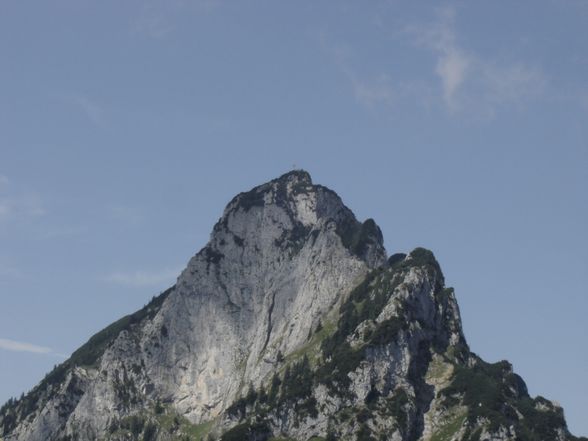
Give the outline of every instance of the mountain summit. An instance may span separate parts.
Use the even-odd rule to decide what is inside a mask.
[[[138,311],[115,322],[97,334],[20,400],[10,400],[0,410],[0,439],[15,441],[134,440],[160,441],[183,440],[418,441],[568,441],[579,440],[568,432],[561,407],[546,399],[529,397],[525,384],[506,361],[489,365],[471,352],[463,335],[459,310],[452,288],[446,288],[440,267],[431,252],[422,248],[387,258],[380,229],[373,220],[358,221],[333,190],[313,184],[309,174],[298,169],[232,198],[214,227],[208,244],[190,260],[175,284]]]

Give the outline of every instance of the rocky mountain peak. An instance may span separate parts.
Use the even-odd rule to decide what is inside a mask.
[[[292,221],[301,223],[306,226],[315,225],[321,218],[332,217],[336,220],[343,216],[355,219],[351,211],[345,207],[340,198],[332,191],[324,187],[313,184],[309,173],[302,170],[294,170],[268,182],[255,187],[249,191],[238,194],[227,206],[223,215],[221,222],[237,211],[248,213],[252,211],[257,212],[267,210],[271,211],[273,207],[278,207],[286,211]]]
[[[368,441],[383,440],[406,441],[579,441],[568,432],[561,408],[547,399],[530,397],[524,383],[507,362],[486,363],[470,351],[463,334],[459,308],[452,288],[446,287],[441,269],[432,252],[422,248],[386,258],[381,231],[372,218],[360,223],[335,192],[313,183],[307,171],[295,170],[232,198],[214,228],[209,241],[189,262],[175,284],[138,311],[115,322],[97,334],[45,377],[29,394],[0,407],[0,441],[76,441],[91,440],[126,441],[203,441],[216,438],[222,441],[318,440]]]
[[[338,195],[333,191],[321,185],[314,185],[308,172],[301,170],[293,170],[273,180],[255,187],[234,197],[225,208],[223,215],[214,227],[209,244],[201,252],[207,260],[218,261],[223,256],[236,252],[241,255],[241,248],[263,255],[276,249],[289,253],[301,249],[306,241],[315,240],[319,231],[332,230],[338,235],[344,247],[355,257],[360,259],[372,267],[380,266],[386,259],[382,233],[373,220],[369,219],[362,223],[358,221],[352,211],[346,207]]]

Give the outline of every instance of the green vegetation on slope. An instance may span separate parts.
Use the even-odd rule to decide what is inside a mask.
[[[501,427],[514,427],[518,441],[552,440],[557,438],[559,428],[566,427],[562,409],[554,405],[549,401],[541,397],[531,398],[523,381],[520,377],[512,372],[512,366],[506,361],[490,364],[475,356],[475,364],[471,366],[455,365],[455,373],[451,384],[441,392],[447,407],[453,406],[460,403],[468,407],[466,418],[471,428],[485,421],[489,431],[494,432]],[[467,433],[465,439],[476,441],[480,432],[475,430]]]
[[[134,313],[124,317],[105,328],[93,336],[82,346],[73,353],[69,359],[53,368],[35,388],[17,400],[10,400],[0,409],[1,429],[1,434],[7,434],[14,428],[19,420],[44,405],[46,398],[46,392],[60,385],[65,379],[67,372],[77,366],[94,366],[107,348],[123,330],[129,330],[134,325],[140,323],[147,318],[151,319],[157,314],[163,302],[176,286],[173,286],[154,298],[145,307]],[[70,390],[74,394],[82,391]]]
[[[171,407],[157,402],[154,407],[147,409],[143,412],[130,415],[112,421],[108,429],[108,435],[101,441],[108,441],[112,439],[123,439],[131,441],[151,441],[155,439],[159,436],[169,441],[207,441],[209,438],[209,434],[214,422],[213,420],[198,424],[193,424],[186,418],[179,414]]]
[[[326,385],[332,394],[351,398],[349,373],[355,370],[366,357],[366,350],[380,347],[394,341],[402,330],[407,330],[414,318],[409,308],[398,302],[397,309],[399,316],[379,322],[375,321],[403,279],[404,274],[415,266],[430,272],[439,268],[433,254],[425,250],[416,249],[411,259],[397,258],[389,266],[373,270],[364,279],[349,295],[340,308],[338,321],[328,321],[326,326],[319,326],[306,344],[283,360],[286,365],[281,371],[274,374],[266,394],[264,387],[257,391],[250,387],[247,394],[234,402],[226,412],[241,423],[223,436],[223,440],[239,436],[252,438],[262,435],[255,430],[267,430],[267,425],[262,424],[269,413],[277,415],[292,409],[300,419],[318,414],[317,403],[311,392],[320,384]],[[373,412],[393,418],[399,430],[405,430],[409,420],[408,410],[414,407],[413,399],[402,388],[398,388],[387,397],[382,397],[374,390],[368,394],[365,405],[345,409],[332,417],[342,422],[351,418],[358,420],[359,427],[357,435],[363,440],[374,440],[368,424]],[[352,348],[348,341],[349,336],[354,335],[359,324],[367,321],[371,323],[371,331],[365,333],[359,345]],[[442,276],[438,273],[435,280],[442,280]],[[330,439],[336,439],[334,434],[330,432]]]

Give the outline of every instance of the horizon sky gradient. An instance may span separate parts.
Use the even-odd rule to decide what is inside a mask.
[[[532,393],[561,403],[572,434],[588,437],[588,349],[588,295],[585,278],[588,273],[588,2],[579,0],[498,2],[297,2],[188,0],[114,1],[60,0],[53,2],[4,2],[0,4],[0,367],[0,403],[29,390],[54,366],[106,325],[140,308],[172,283],[192,255],[205,244],[225,205],[234,195],[298,167],[309,171],[315,183],[334,189],[359,219],[373,218],[383,231],[388,255],[422,246],[436,253],[448,286],[455,287],[467,340],[472,350],[491,363],[507,358]]]

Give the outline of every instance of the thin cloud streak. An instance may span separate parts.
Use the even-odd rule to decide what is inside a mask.
[[[21,271],[17,268],[13,266],[4,264],[0,262],[0,277],[3,278],[21,278],[23,275]]]
[[[163,16],[152,13],[150,14],[144,14],[131,21],[131,34],[134,35],[142,34],[154,39],[161,39],[165,37],[174,30],[174,26],[167,21]]]
[[[55,354],[53,351],[51,348],[37,345],[25,342],[22,342],[8,339],[0,338],[0,349],[8,350],[9,351],[24,352],[40,354]],[[61,354],[56,354],[57,355],[63,355]]]
[[[179,267],[177,268],[170,268],[157,271],[140,271],[142,270],[131,272],[116,272],[102,278],[107,282],[127,286],[140,287],[161,285],[163,283],[170,283],[174,281],[183,269]]]
[[[79,236],[86,234],[89,230],[88,227],[82,226],[58,226],[60,227],[49,228],[40,235],[44,239],[48,239],[65,238]]]
[[[22,196],[20,197],[0,198],[0,221],[18,217],[36,217],[43,216],[46,212],[39,199],[35,196]]]
[[[7,176],[0,174],[0,222],[17,219],[44,216],[46,212],[40,197],[34,193],[22,191],[14,186]]]
[[[504,66],[498,65],[491,62],[486,62],[479,65],[479,70],[486,85],[487,95],[486,100],[500,104],[510,102],[517,104],[521,104],[526,99],[541,94],[544,90],[547,84],[547,80],[542,72],[520,63]]]
[[[378,105],[383,104],[391,104],[394,100],[394,91],[389,76],[383,74],[374,79],[369,80],[359,78],[355,75],[348,75],[352,82],[356,99],[365,106],[369,108],[373,108]]]
[[[67,92],[52,93],[52,98],[65,104],[76,110],[92,124],[97,127],[104,128],[106,121],[104,116],[105,114],[103,106],[98,103],[93,99],[82,93]]]
[[[87,97],[82,95],[76,95],[72,98],[75,105],[76,103],[90,121],[95,125],[100,127],[104,125],[103,109],[98,104]]]
[[[173,34],[182,18],[189,14],[194,14],[207,13],[222,3],[218,0],[192,0],[188,1],[180,0],[157,0],[144,4],[137,14],[137,15],[131,18],[129,24],[129,33],[133,36],[144,36],[156,40],[162,40]]]
[[[396,97],[395,91],[392,84],[392,80],[388,74],[381,74],[374,78],[369,78],[359,75],[348,61],[346,52],[341,48],[334,47],[327,43],[326,38],[324,34],[319,34],[319,41],[324,51],[330,54],[334,59],[340,70],[352,85],[353,93],[357,101],[366,108],[372,109],[380,105],[389,105],[393,103]]]

